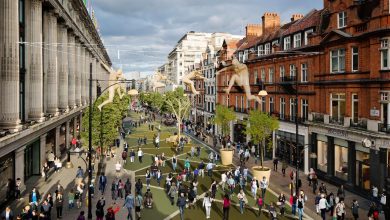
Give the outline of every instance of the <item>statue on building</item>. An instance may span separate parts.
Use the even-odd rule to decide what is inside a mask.
[[[250,86],[249,77],[249,73],[248,68],[246,64],[240,63],[236,57],[233,57],[231,66],[224,67],[221,69],[216,73],[217,75],[223,71],[226,71],[231,70],[234,72],[229,82],[228,88],[224,89],[227,95],[228,94],[229,94],[231,89],[234,84],[235,83],[244,89],[246,94],[247,100],[255,100],[259,103],[261,103],[261,101],[259,97],[255,95],[252,95]]]
[[[101,112],[102,107],[107,104],[112,103],[115,95],[115,92],[117,92],[120,98],[121,99],[125,94],[126,93],[122,93],[122,85],[119,83],[117,83],[121,80],[125,79],[124,75],[122,71],[123,70],[118,70],[117,72],[111,71],[110,72],[108,84],[108,89],[109,95],[108,99],[102,102],[98,107],[98,108]]]
[[[165,83],[161,82],[163,80],[167,80],[167,76],[164,75],[159,72],[156,72],[153,76],[152,83],[153,87],[152,88],[153,92],[156,92],[158,88],[164,87],[166,86]]]
[[[201,72],[196,70],[195,70],[186,75],[182,77],[182,82],[188,86],[189,86],[193,94],[198,95],[199,93],[196,89],[194,85],[194,81],[191,80],[196,79],[203,79],[205,78]]]

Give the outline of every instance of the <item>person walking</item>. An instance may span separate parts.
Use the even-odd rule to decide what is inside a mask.
[[[2,220],[12,220],[14,219],[14,215],[13,211],[12,211],[10,206],[7,206],[5,210],[2,212],[0,216]]]
[[[175,183],[173,182],[170,188],[169,187],[168,195],[171,202],[171,205],[175,204],[174,203],[174,199],[176,196],[177,192],[177,188]]]
[[[84,217],[85,212],[83,211],[81,211],[77,219],[78,220],[85,220],[85,215]]]
[[[260,182],[260,186],[262,193],[262,198],[265,199],[266,190],[268,187],[268,181],[264,175],[263,178]]]
[[[118,184],[115,179],[112,181],[111,188],[111,192],[112,200],[114,200],[114,204],[115,204],[118,196]]]
[[[351,211],[354,218],[356,220],[359,218],[359,205],[357,200],[355,199],[354,199],[351,207]]]
[[[342,198],[340,198],[340,200],[337,204],[335,208],[336,210],[336,215],[338,220],[344,220],[345,216],[345,208],[346,208],[344,203],[344,199]]]
[[[297,206],[296,204],[298,211],[298,216],[299,220],[302,220],[303,218],[304,210],[305,196],[306,195],[302,194],[298,197],[297,202]]]
[[[179,207],[180,215],[180,219],[183,220],[184,220],[184,210],[187,203],[185,196],[184,198],[184,193],[181,193],[180,196],[177,201],[177,206]]]
[[[111,206],[107,209],[107,212],[105,216],[106,218],[106,220],[115,220],[115,216],[117,212],[119,212],[120,209],[118,205],[115,209]]]
[[[206,193],[203,199],[203,206],[205,207],[206,215],[206,219],[209,219],[210,217],[211,208],[212,202],[211,204],[212,200],[209,195],[209,193]]]
[[[95,212],[96,216],[96,220],[103,220],[104,215],[104,211],[105,201],[104,197],[101,197],[97,203],[96,206],[96,210]]]
[[[284,178],[285,176],[286,171],[287,167],[287,164],[285,160],[283,160],[282,163],[282,172]]]
[[[107,183],[107,178],[104,173],[105,172],[101,173],[100,177],[99,178],[99,190],[103,196],[103,194],[104,194]]]
[[[275,171],[277,172],[278,164],[278,158],[274,158],[273,162],[274,170]]]
[[[133,163],[134,162],[135,154],[134,149],[131,149],[130,156],[130,162]]]
[[[124,187],[125,193],[125,197],[131,193],[131,190],[132,186],[130,181],[128,177],[127,179]]]
[[[172,162],[172,168],[175,172],[176,170],[177,164],[177,160],[176,155],[173,155],[172,160],[171,158]]]
[[[369,220],[378,220],[379,218],[379,212],[378,207],[377,207],[375,202],[371,202],[371,204],[367,215]]]
[[[244,189],[241,189],[237,196],[237,197],[239,201],[240,209],[240,213],[242,214],[244,213],[244,209],[246,202],[247,204],[247,199],[245,194],[243,190]]]
[[[57,219],[61,219],[62,218],[63,204],[63,197],[62,193],[58,193],[56,197],[56,201],[55,199],[56,204],[57,218]]]
[[[326,218],[326,211],[329,206],[329,205],[325,197],[325,194],[321,194],[321,198],[319,202],[319,208],[321,215],[322,220],[325,220]]]
[[[256,198],[257,191],[259,186],[259,184],[256,178],[257,177],[253,177],[253,178],[250,185],[251,187],[251,191],[253,198]]]
[[[135,183],[136,192],[137,194],[141,194],[142,196],[142,192],[143,184],[141,180],[142,179],[138,179],[136,185]]]
[[[227,193],[224,195],[223,204],[223,220],[228,220],[229,218],[229,211],[231,202],[230,201],[229,195]]]
[[[75,194],[73,189],[71,189],[68,194],[68,209],[72,209],[74,206]]]
[[[277,214],[275,206],[273,202],[272,201],[269,207],[269,209],[270,219],[272,220],[277,219]]]
[[[282,193],[281,192],[278,198],[278,204],[277,204],[279,207],[281,215],[283,216],[285,212],[285,207],[286,199],[284,194]]]
[[[127,220],[133,219],[132,212],[132,211],[134,207],[134,198],[132,194],[131,195],[131,191],[126,197],[123,207],[127,208],[128,211]]]
[[[134,197],[135,203],[135,209],[136,215],[138,220],[141,219],[141,212],[143,201],[142,194],[137,194],[135,198]]]
[[[80,167],[82,166],[78,166],[78,168],[76,172],[76,184],[77,184],[81,183],[84,177],[84,172],[82,168]]]
[[[256,202],[258,207],[258,216],[259,218],[262,212],[262,208],[264,204],[263,200],[261,196],[262,195],[259,195]]]
[[[141,148],[139,148],[137,153],[138,157],[140,163],[142,163],[143,155],[143,150],[142,152]]]

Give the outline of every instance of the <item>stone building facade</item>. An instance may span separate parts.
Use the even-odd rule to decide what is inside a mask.
[[[48,153],[52,152],[58,156],[63,156],[69,146],[71,138],[77,136],[81,128],[80,122],[84,108],[89,104],[89,74],[92,67],[93,79],[103,80],[99,83],[103,90],[107,85],[108,73],[111,62],[98,33],[82,1],[78,0],[2,0],[0,4],[0,65],[0,162],[2,169],[0,175],[4,178],[0,179],[0,200],[4,201],[7,178],[13,179],[20,178],[23,184],[31,177],[35,175],[40,175],[42,166],[46,159]],[[93,81],[92,97],[94,101],[97,94],[97,81]]]

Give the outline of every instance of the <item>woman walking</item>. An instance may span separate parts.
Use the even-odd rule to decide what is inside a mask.
[[[203,201],[203,206],[205,207],[206,215],[206,219],[209,219],[210,218],[211,206],[212,205],[211,202],[212,201],[209,195],[209,193],[206,193],[204,198]]]
[[[137,196],[135,198],[135,210],[137,217],[138,220],[141,219],[141,207],[143,203],[143,199],[141,194],[137,194]]]
[[[305,201],[304,198],[304,194],[302,194],[298,197],[297,201],[297,205],[296,205],[298,210],[298,214],[299,220],[302,220],[303,219],[304,209],[304,205]]]
[[[240,212],[242,215],[244,211],[244,207],[246,203],[247,199],[245,194],[243,190],[244,189],[241,189],[237,196],[237,197],[239,201],[240,208]]]
[[[285,212],[285,205],[286,199],[283,193],[280,193],[279,197],[278,198],[278,204],[277,204],[279,207],[281,215],[283,216]]]
[[[104,215],[104,211],[105,201],[103,197],[102,196],[98,202],[97,201],[96,208],[96,220],[103,220]]]
[[[226,193],[223,200],[223,220],[228,220],[229,218],[230,201],[229,195]]]
[[[262,208],[264,203],[263,201],[263,197],[262,199],[261,195],[259,195],[257,201],[256,201],[258,208],[258,216],[259,218],[262,212]]]

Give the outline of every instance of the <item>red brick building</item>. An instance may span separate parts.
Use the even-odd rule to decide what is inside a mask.
[[[389,176],[390,144],[389,134],[390,130],[390,84],[389,41],[390,37],[389,20],[389,1],[324,0],[324,9],[314,10],[305,15],[292,15],[290,23],[280,25],[280,17],[274,13],[265,13],[262,19],[261,29],[258,25],[247,25],[247,36],[242,41],[234,55],[248,66],[252,94],[256,95],[263,86],[268,91],[268,97],[262,98],[261,103],[247,102],[243,90],[235,86],[228,97],[222,90],[231,73],[226,73],[218,75],[218,104],[233,105],[244,121],[248,109],[258,108],[280,118],[280,129],[274,133],[274,147],[271,156],[277,156],[295,165],[296,149],[290,146],[295,146],[295,121],[299,122],[298,152],[302,152],[300,164],[306,173],[310,167],[316,168],[321,176],[340,184],[346,184],[350,189],[363,194],[368,192],[373,183],[379,183],[380,190],[384,185],[384,178]],[[298,119],[295,118],[295,94],[298,89]],[[309,153],[316,153],[317,159],[309,159]],[[221,61],[228,58],[221,56]]]

